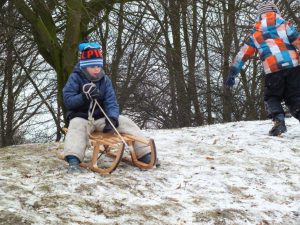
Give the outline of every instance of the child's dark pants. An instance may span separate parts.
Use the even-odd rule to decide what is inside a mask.
[[[264,100],[266,104],[268,112],[270,117],[274,120],[278,114],[284,114],[284,111],[281,102],[284,101],[290,112],[294,117],[300,120],[300,66],[292,68],[283,70],[273,73],[265,75],[265,85]]]

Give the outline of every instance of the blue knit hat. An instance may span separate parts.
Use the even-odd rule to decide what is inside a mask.
[[[102,49],[101,45],[97,42],[83,42],[85,43],[80,43],[78,47],[80,52],[80,68],[84,68],[94,66],[98,66],[102,68],[103,68],[103,62]]]

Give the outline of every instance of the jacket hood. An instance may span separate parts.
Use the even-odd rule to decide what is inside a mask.
[[[274,12],[270,12],[263,14],[259,16],[258,17],[255,24],[254,30],[259,31],[263,31],[270,30],[270,27],[274,26],[274,28],[278,27],[286,22],[280,15]]]
[[[76,73],[81,74],[82,72],[80,68],[80,64],[81,63],[77,62],[73,69],[73,72],[71,73]]]

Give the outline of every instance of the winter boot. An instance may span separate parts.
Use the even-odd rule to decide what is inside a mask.
[[[72,155],[68,155],[67,157],[66,155],[66,160],[69,164],[69,166],[67,172],[68,173],[70,174],[79,173],[81,172],[81,167],[79,166],[80,162],[80,161],[77,157]]]
[[[278,136],[287,131],[287,129],[285,125],[284,116],[283,114],[279,114],[272,120],[274,121],[274,125],[270,131],[269,130],[269,135],[272,136]]]
[[[147,154],[138,159],[140,161],[144,163],[149,164],[151,160],[151,153],[147,153]],[[156,167],[158,167],[160,166],[160,161],[157,157],[156,161],[156,165],[155,163]]]
[[[144,163],[149,164],[151,160],[151,153],[147,153],[147,154],[139,158],[138,160]]]

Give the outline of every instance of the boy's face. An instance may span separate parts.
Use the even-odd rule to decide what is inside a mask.
[[[90,75],[93,77],[97,77],[100,73],[102,69],[101,67],[97,66],[92,66],[90,67],[86,67],[86,70],[89,74]]]

